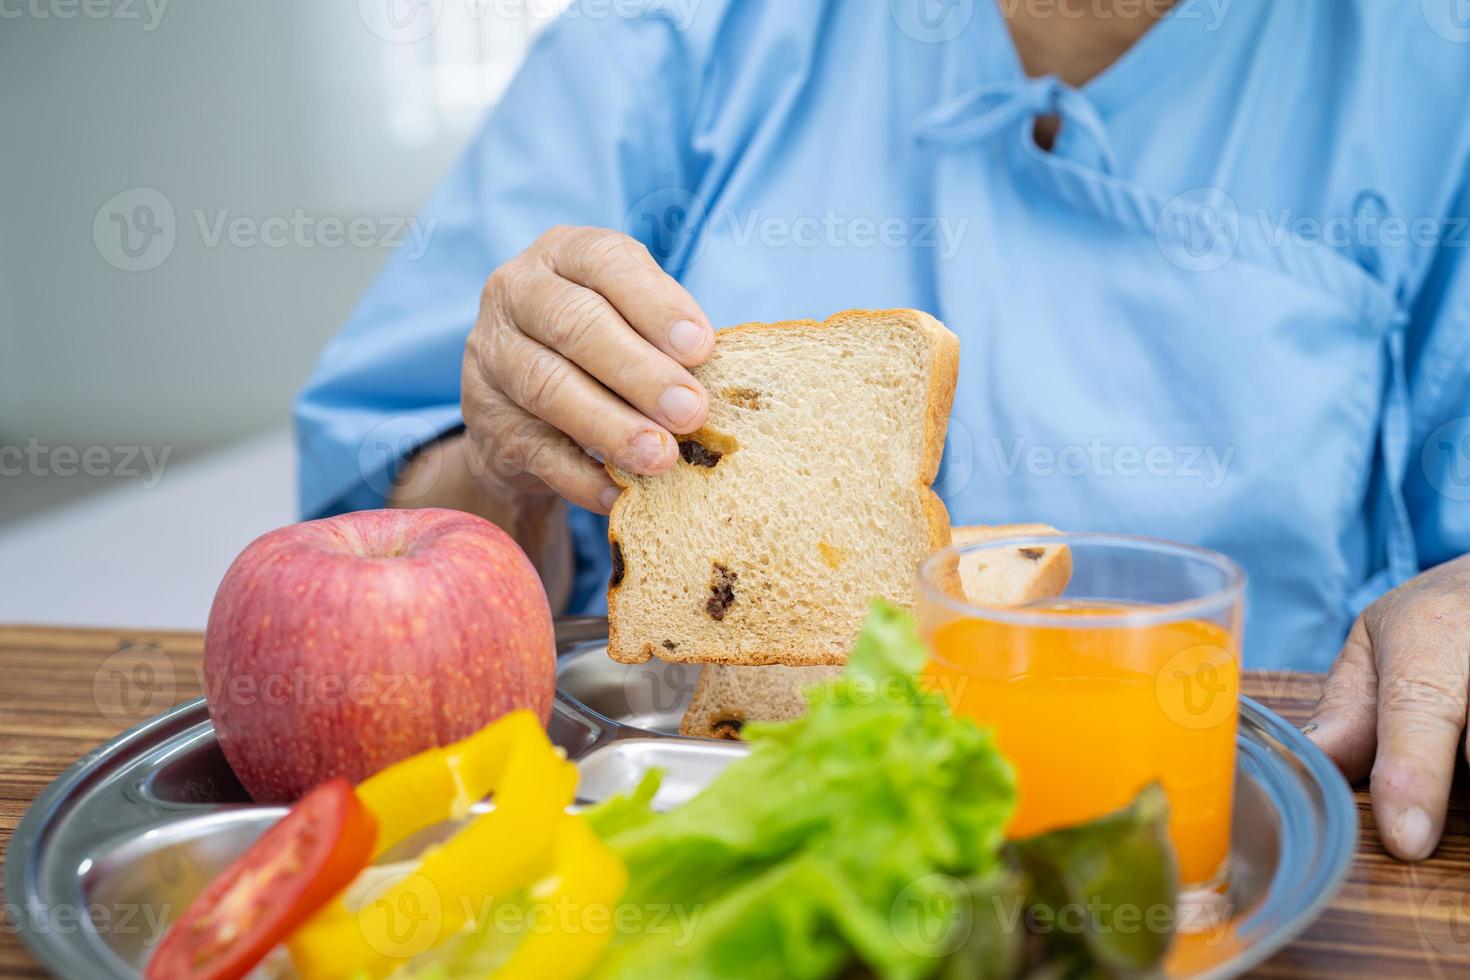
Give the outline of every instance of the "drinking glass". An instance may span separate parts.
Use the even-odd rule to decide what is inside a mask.
[[[921,631],[932,652],[925,682],[947,694],[954,711],[989,727],[1018,775],[1019,803],[1008,833],[1019,838],[1088,820],[1127,805],[1149,783],[1160,782],[1170,801],[1170,829],[1184,889],[1215,888],[1225,881],[1229,847],[1239,689],[1244,574],[1232,560],[1218,553],[1161,540],[1105,534],[1007,537],[943,549],[921,565],[917,609]],[[964,581],[1004,568],[1006,560],[1052,561],[1055,548],[1066,548],[1071,577],[1061,595],[1005,607],[980,605],[965,598]]]

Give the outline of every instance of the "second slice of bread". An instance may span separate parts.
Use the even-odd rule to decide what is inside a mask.
[[[843,312],[827,320],[743,325],[720,332],[712,358],[693,371],[711,395],[707,425],[680,441],[681,459],[672,471],[651,478],[609,469],[623,489],[608,522],[613,571],[608,592],[609,655],[621,662],[664,660],[746,665],[842,663],[854,641],[872,595],[911,607],[917,562],[949,541],[948,513],[930,487],[939,465],[958,367],[958,341],[941,323],[921,311],[895,310]]]
[[[1072,569],[1070,549],[1064,546],[1019,547],[983,549],[962,553],[958,565],[961,589],[967,601],[979,606],[1012,606],[1061,595],[1070,580]],[[1060,532],[1046,524],[1014,524],[1010,525],[957,527],[952,532],[952,542],[956,547],[1010,538],[1053,536]]]

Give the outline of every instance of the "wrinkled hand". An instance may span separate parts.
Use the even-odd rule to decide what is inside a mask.
[[[1428,857],[1441,837],[1457,754],[1470,748],[1463,740],[1467,722],[1467,691],[1470,687],[1470,559],[1469,555],[1433,568],[1379,599],[1358,618],[1332,670],[1311,722],[1304,729],[1354,783],[1371,774],[1371,800],[1381,839],[1391,854],[1408,861]]]
[[[483,290],[478,318],[468,338],[462,373],[462,406],[467,434],[488,478],[517,493],[558,494],[588,509],[607,513],[619,489],[589,452],[634,473],[655,474],[669,469],[677,459],[676,435],[690,432],[702,425],[708,414],[708,395],[687,369],[706,361],[714,347],[714,330],[690,294],[659,267],[642,243],[607,229],[555,227],[490,276]]]

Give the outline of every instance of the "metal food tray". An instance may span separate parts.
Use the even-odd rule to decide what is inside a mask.
[[[251,803],[218,748],[202,698],[169,710],[87,754],[53,782],[28,810],[11,841],[6,862],[6,893],[26,944],[44,966],[60,976],[135,978],[165,926],[221,870],[285,810]],[[1357,814],[1349,789],[1330,762],[1292,726],[1248,698],[1241,699],[1230,889],[1204,927],[1177,938],[1164,971],[1166,976],[1232,977],[1258,964],[1304,929],[1338,890],[1356,850]],[[666,771],[655,805],[666,808],[691,797],[746,749],[739,743],[680,737],[675,733],[698,678],[698,666],[654,661],[637,665],[615,664],[605,654],[606,620],[572,617],[557,621],[559,687],[549,733],[580,769],[579,800],[587,804],[628,789],[652,766]]]

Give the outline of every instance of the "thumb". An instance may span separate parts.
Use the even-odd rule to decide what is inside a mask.
[[[1459,604],[1457,599],[1443,600],[1431,595],[1393,605],[1372,632],[1375,660],[1379,675],[1378,718],[1378,750],[1371,777],[1371,794],[1375,820],[1387,850],[1404,860],[1418,860],[1431,853],[1442,832],[1450,788],[1466,718],[1467,682],[1466,636],[1470,631],[1457,625],[1470,609],[1450,610],[1449,603]]]
[[[1378,677],[1372,653],[1371,640],[1361,616],[1355,623],[1327,678],[1323,692],[1303,732],[1336,763],[1350,782],[1357,783],[1369,776],[1376,752],[1377,699]]]

